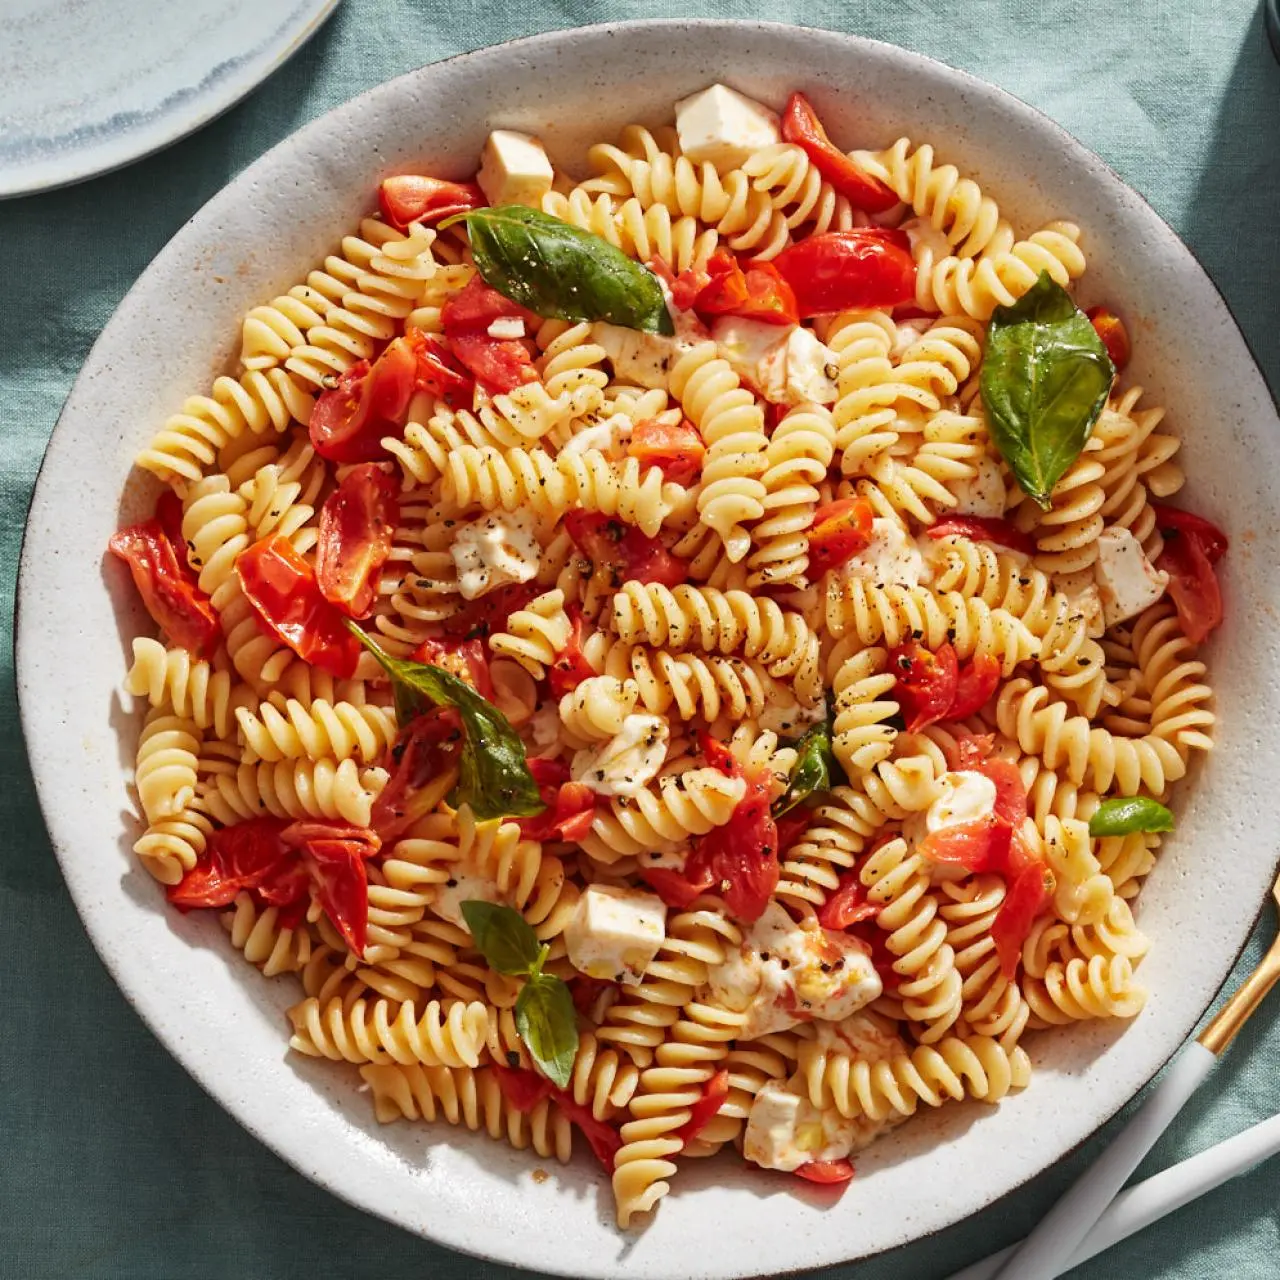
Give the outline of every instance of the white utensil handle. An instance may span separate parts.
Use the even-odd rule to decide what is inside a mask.
[[[1247,1172],[1260,1163],[1280,1153],[1280,1114],[1143,1181],[1118,1195],[1083,1242],[1062,1268],[1063,1273],[1077,1266],[1237,1176]],[[950,1280],[992,1280],[1019,1246],[1012,1245],[954,1274]]]
[[[1050,1280],[1059,1274],[1150,1148],[1209,1073],[1216,1061],[1215,1055],[1195,1041],[1182,1052],[1136,1114],[1095,1163],[1075,1183],[996,1274],[1004,1280]]]

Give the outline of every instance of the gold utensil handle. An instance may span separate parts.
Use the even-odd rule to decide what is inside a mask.
[[[1263,999],[1280,978],[1280,938],[1277,938],[1251,975],[1199,1036],[1199,1043],[1216,1055],[1222,1054]]]

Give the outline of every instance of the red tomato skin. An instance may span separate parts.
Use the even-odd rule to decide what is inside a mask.
[[[849,309],[886,308],[914,299],[917,275],[908,237],[902,231],[879,228],[860,228],[812,235],[782,251],[772,262],[795,293],[800,320]]]
[[[584,784],[567,780],[551,781],[543,771],[533,771],[531,760],[530,765],[545,807],[544,813],[516,820],[525,839],[544,841],[555,839],[580,840],[590,831],[595,811],[596,793]]]
[[[385,218],[396,229],[403,232],[415,221],[430,225],[458,213],[468,212],[487,204],[482,190],[475,183],[457,183],[420,175],[407,174],[393,176],[383,180],[379,187],[379,207]]]
[[[874,919],[879,913],[880,908],[868,901],[866,888],[861,881],[859,872],[854,868],[841,875],[837,888],[820,909],[817,916],[818,922],[823,928],[840,931],[864,920]]]
[[[1200,540],[1193,535],[1179,534],[1165,542],[1155,566],[1169,575],[1168,593],[1174,602],[1183,633],[1194,644],[1202,643],[1223,620],[1224,610],[1220,585],[1212,564]]]
[[[404,424],[417,377],[418,359],[412,343],[405,337],[394,339],[373,364],[360,360],[340,378],[337,387],[322,394],[316,401],[308,428],[311,442],[318,453],[327,460],[342,464],[376,461],[386,456],[380,440]]]
[[[705,446],[695,427],[686,419],[678,426],[669,426],[647,418],[636,424],[627,450],[628,456],[636,458],[643,468],[656,465],[662,470],[665,480],[687,487],[699,478],[706,451]]]
[[[180,570],[190,581],[196,581],[196,575],[190,564],[188,545],[182,534],[183,510],[183,502],[173,490],[165,489],[157,500],[154,516],[173,548]]]
[[[575,545],[598,569],[612,570],[619,583],[630,580],[674,586],[687,581],[688,562],[672,554],[658,538],[646,535],[640,529],[599,513],[591,513],[579,509],[569,512],[564,519],[564,525]]]
[[[770,813],[767,769],[746,774],[747,790],[728,823],[695,840],[686,862],[684,877],[691,884],[707,884],[708,888],[715,887],[731,916],[745,923],[752,923],[760,917],[771,898],[780,876],[776,825]]]
[[[469,408],[473,399],[475,382],[473,378],[441,338],[411,327],[406,330],[405,336],[414,350],[417,362],[415,388],[442,397],[451,408]]]
[[[946,715],[948,719],[964,719],[985,706],[999,684],[1001,670],[1000,663],[989,653],[978,651],[971,660],[959,666],[955,696]]]
[[[816,509],[808,536],[809,571],[811,578],[841,566],[868,546],[872,539],[873,512],[869,503],[863,498],[837,499]]]
[[[991,932],[1000,962],[1002,974],[1011,981],[1015,978],[1023,946],[1035,920],[1048,906],[1055,888],[1054,875],[1044,864],[1029,865],[1016,876],[1008,886],[1005,898],[992,924]]]
[[[362,957],[366,948],[368,916],[368,884],[364,859],[372,850],[354,840],[311,838],[305,843],[305,856],[309,862],[318,901],[355,956]]]
[[[199,589],[190,570],[184,570],[175,545],[167,535],[159,519],[154,518],[141,524],[118,530],[108,541],[109,550],[128,565],[135,585],[151,617],[174,642],[202,658],[211,657],[221,638],[221,628],[209,597]]]
[[[262,631],[283,642],[304,660],[342,679],[353,676],[361,650],[360,643],[344,624],[342,615],[321,593],[312,570],[282,534],[275,534],[248,547],[236,560],[236,573]]]
[[[1089,309],[1086,314],[1102,342],[1117,373],[1121,372],[1127,365],[1131,357],[1131,344],[1127,328],[1117,315],[1106,307],[1098,306]]]
[[[585,622],[580,608],[575,604],[568,607],[566,611],[571,621],[571,631],[565,647],[556,654],[548,671],[548,684],[553,695],[559,698],[572,691],[586,679],[593,677],[596,673],[584,656],[581,645]]]
[[[690,1107],[690,1119],[673,1134],[686,1146],[698,1136],[718,1113],[729,1092],[729,1068],[719,1068],[701,1087],[701,1097]]]
[[[446,302],[441,312],[441,323],[453,353],[457,360],[479,380],[495,391],[509,392],[538,376],[527,339],[496,339],[487,334],[490,323],[499,318],[519,318],[525,321],[527,331],[532,332],[540,319],[487,284],[477,274],[465,287]]]
[[[185,873],[182,880],[166,889],[167,900],[183,911],[201,908],[220,908],[231,904],[240,891],[256,889],[286,856],[279,835],[290,824],[287,819],[260,817],[214,831],[207,842],[205,851],[195,865]]]
[[[1191,512],[1162,504],[1152,504],[1157,518],[1157,524],[1166,539],[1171,539],[1174,534],[1183,534],[1198,541],[1210,563],[1215,564],[1229,548],[1229,539],[1223,531],[1210,521]]]
[[[755,262],[744,270],[729,249],[719,248],[707,264],[708,282],[697,294],[692,308],[703,317],[733,316],[778,325],[795,325],[799,320],[796,298],[790,285],[771,262]]]
[[[670,868],[641,866],[639,875],[668,907],[679,910],[687,909],[702,893],[707,892],[715,881],[709,872],[704,872],[701,878],[696,880],[690,878],[687,873]]]
[[[530,1069],[505,1067],[495,1063],[490,1066],[508,1103],[518,1111],[529,1112],[544,1098],[550,1097],[569,1120],[579,1128],[607,1173],[613,1174],[617,1152],[622,1144],[619,1132],[606,1122],[596,1119],[589,1106],[577,1103],[569,1091],[559,1089],[550,1081]]]
[[[846,1158],[834,1160],[809,1162],[796,1168],[793,1172],[796,1176],[813,1183],[821,1185],[839,1185],[852,1180],[855,1175],[854,1165]]]
[[[377,575],[389,557],[398,516],[398,483],[376,463],[366,463],[352,468],[322,506],[315,560],[315,575],[322,595],[349,616],[356,618],[366,615],[374,602]]]
[[[439,667],[470,684],[483,697],[492,701],[494,692],[485,645],[478,637],[463,641],[427,639],[420,644],[411,656],[414,661]]]
[[[412,794],[450,767],[462,737],[461,718],[456,708],[433,708],[415,718],[399,732],[385,762],[391,775],[373,806],[370,823],[385,844],[417,820],[411,801]]]
[[[958,662],[954,648],[949,642],[932,652],[917,641],[911,640],[891,651],[889,667],[896,677],[894,694],[907,721],[907,730],[914,733],[946,718],[954,701],[958,682]]]
[[[858,208],[870,213],[886,212],[898,203],[898,197],[890,187],[866,172],[853,160],[832,143],[816,112],[806,97],[798,91],[791,95],[781,119],[781,130],[784,141],[800,146],[818,171],[836,190]]]
[[[537,583],[505,584],[470,602],[465,602],[460,610],[440,624],[444,635],[452,638],[485,639],[491,634],[506,630],[512,614],[526,607],[542,589]]]
[[[1009,521],[1002,518],[960,515],[947,517],[926,529],[927,536],[935,540],[950,536],[961,536],[974,541],[990,542],[1029,556],[1036,554],[1035,543],[1031,535],[1018,529]]]

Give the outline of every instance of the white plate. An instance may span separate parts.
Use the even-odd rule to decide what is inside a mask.
[[[1140,198],[1055,124],[1005,93],[920,56],[865,40],[775,25],[656,22],[554,33],[438,63],[379,87],[297,132],[209,202],[145,272],[95,346],[57,426],[34,498],[21,569],[18,664],[23,721],[44,812],[71,891],[103,960],[160,1039],[234,1116],[308,1176],[358,1205],[444,1244],[513,1264],[578,1275],[723,1277],[788,1272],[878,1252],[957,1222],[1046,1168],[1117,1111],[1177,1048],[1225,976],[1261,905],[1275,862],[1272,833],[1280,828],[1279,765],[1271,727],[1280,721],[1280,539],[1272,478],[1280,474],[1280,423],[1261,377],[1215,288],[1179,241]],[[296,997],[291,983],[263,981],[233,955],[212,912],[177,916],[132,858],[127,779],[138,718],[119,706],[127,638],[146,624],[117,567],[104,573],[103,549],[116,525],[147,510],[153,491],[129,475],[131,458],[161,420],[233,356],[242,312],[297,280],[368,206],[381,174],[417,164],[455,178],[469,172],[490,126],[537,127],[563,161],[634,117],[660,122],[673,100],[719,78],[777,104],[796,85],[811,91],[837,139],[883,146],[903,132],[931,141],[990,191],[1018,227],[1069,214],[1085,226],[1091,266],[1080,292],[1086,304],[1110,298],[1128,316],[1137,338],[1132,377],[1171,409],[1190,475],[1185,504],[1224,524],[1234,541],[1226,566],[1227,622],[1208,649],[1221,712],[1218,748],[1178,795],[1179,826],[1142,896],[1141,923],[1155,944],[1141,971],[1153,997],[1132,1027],[1089,1024],[1029,1039],[1038,1070],[1030,1088],[993,1109],[974,1103],[921,1114],[858,1157],[859,1176],[838,1202],[787,1177],[746,1170],[731,1159],[688,1162],[647,1230],[624,1235],[613,1227],[609,1188],[587,1157],[538,1183],[533,1160],[480,1136],[423,1125],[378,1126],[350,1068],[286,1055],[283,1007]]]
[[[20,195],[72,183],[132,162],[196,130],[245,96],[303,44],[319,27],[339,0],[93,0],[0,0],[0,197]]]

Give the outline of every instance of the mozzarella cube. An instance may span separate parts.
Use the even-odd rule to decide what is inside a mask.
[[[794,1092],[784,1082],[769,1080],[753,1099],[744,1134],[743,1155],[761,1167],[790,1172],[811,1162],[845,1158],[872,1138],[876,1129],[867,1121],[844,1118],[833,1106],[819,1110],[809,1099]]]
[[[883,986],[862,943],[846,934],[822,929],[812,917],[797,925],[783,907],[774,901],[744,934],[740,947],[729,951],[723,963],[709,968],[708,981],[713,993],[726,1007],[749,1014],[739,1037],[750,1039],[815,1019],[843,1020],[881,995]]]
[[[1127,528],[1105,528],[1098,538],[1098,558],[1094,568],[1106,625],[1111,626],[1136,616],[1162,597],[1168,584],[1168,573],[1157,570],[1146,557],[1139,542]]]
[[[765,106],[720,83],[675,103],[678,138],[682,154],[693,164],[710,163],[721,172],[741,166],[753,152],[781,142],[778,116]]]
[[[454,867],[447,882],[440,887],[431,905],[433,911],[442,918],[460,928],[468,929],[460,906],[464,901],[477,900],[497,904],[502,903],[504,899],[497,883],[490,878]]]
[[[1006,490],[1000,464],[994,459],[985,456],[978,461],[976,475],[958,482],[952,487],[957,500],[953,513],[985,517],[1003,517],[1006,500]]]
[[[477,181],[490,205],[518,204],[539,207],[543,195],[550,191],[554,177],[552,165],[540,141],[530,135],[508,130],[495,130],[489,136],[483,149]]]
[[[713,324],[711,332],[720,352],[744,381],[770,403],[795,405],[806,402],[832,404],[839,393],[833,377],[837,370],[835,354],[808,329],[801,326],[781,326],[738,317],[722,317]]]
[[[904,834],[915,843],[947,828],[982,820],[993,813],[997,792],[994,782],[980,772],[972,770],[946,772],[938,781],[935,797],[926,810],[910,813],[904,823]]]
[[[536,576],[541,557],[541,546],[535,532],[536,523],[532,512],[521,510],[513,513],[502,512],[488,515],[459,528],[449,551],[457,569],[459,590],[464,599],[473,600],[503,584],[527,582]]]
[[[666,906],[657,896],[629,888],[606,885],[590,885],[580,897],[563,933],[570,964],[589,977],[631,985],[638,984],[665,939]]]
[[[912,588],[919,586],[925,574],[924,557],[918,545],[898,522],[884,517],[875,517],[872,522],[872,539],[865,548],[846,561],[841,570],[847,577],[861,579],[880,586],[897,585]]]
[[[608,417],[577,430],[559,451],[560,455],[581,455],[591,450],[599,451],[608,458],[616,460],[624,457],[634,429],[630,415],[623,413],[614,413]]]
[[[571,777],[601,795],[630,797],[639,793],[654,778],[665,759],[670,733],[666,719],[660,715],[632,714],[626,717],[619,733],[603,742],[576,752],[571,763]]]
[[[603,322],[596,322],[592,327],[593,340],[605,349],[617,380],[650,389],[666,389],[669,368],[684,346],[678,339],[643,332]]]

